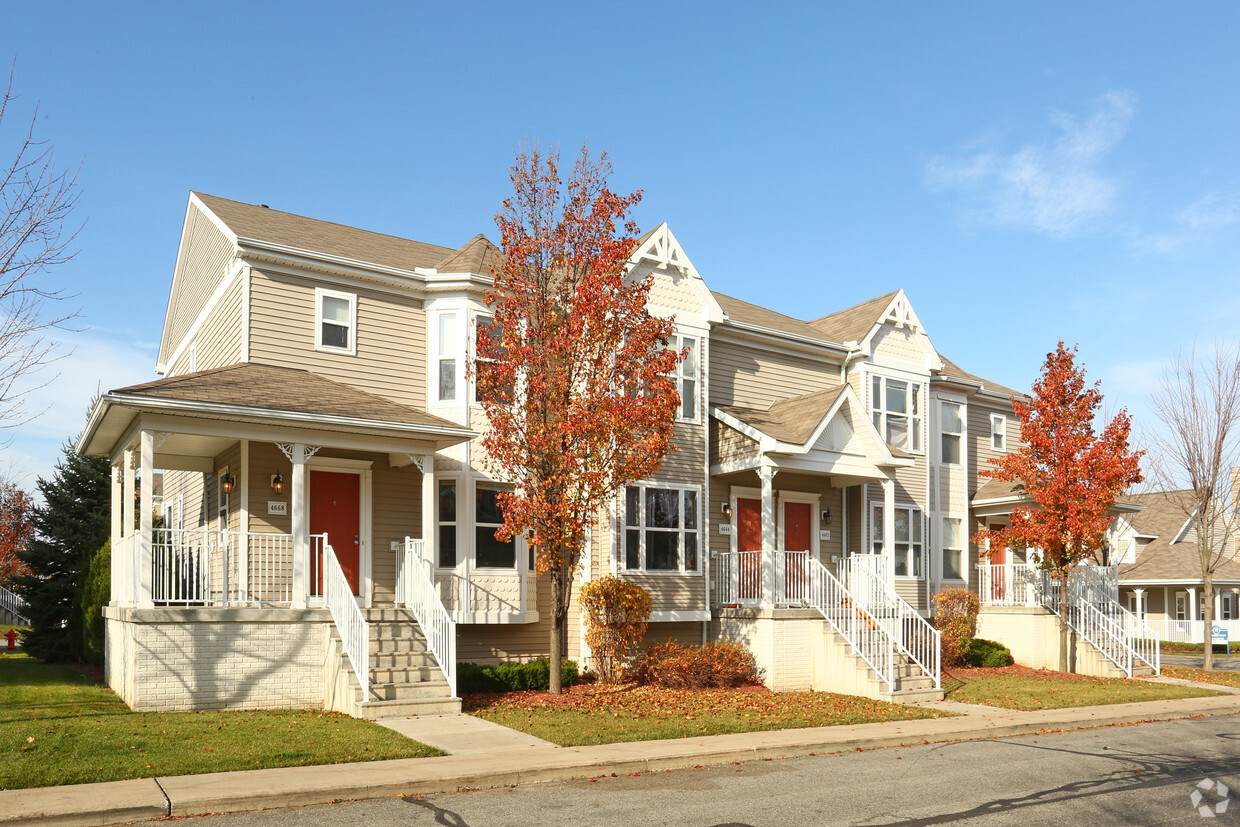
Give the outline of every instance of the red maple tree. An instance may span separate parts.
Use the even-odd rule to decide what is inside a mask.
[[[651,280],[626,279],[637,227],[627,216],[642,194],[616,195],[606,186],[610,168],[605,152],[594,161],[583,146],[568,182],[561,182],[558,152],[521,151],[509,173],[515,190],[495,219],[502,235],[503,262],[485,299],[494,312],[492,324],[476,337],[476,360],[470,367],[490,426],[482,439],[488,471],[515,484],[514,492],[500,496],[505,522],[496,534],[504,540],[525,533],[535,551],[538,576],[551,578],[550,691],[561,692],[561,667],[573,581],[587,537],[601,512],[623,486],[653,474],[669,451],[679,397],[671,374],[682,355],[668,349],[674,327],[671,320],[652,316],[646,307]]]
[[[1143,480],[1139,465],[1143,452],[1129,450],[1130,419],[1123,409],[1098,434],[1094,427],[1104,398],[1097,383],[1087,388],[1084,369],[1076,364],[1077,346],[1068,351],[1061,340],[1054,352],[1048,354],[1039,379],[1034,383],[1030,400],[1013,399],[1023,444],[1020,450],[990,460],[993,467],[980,472],[980,476],[1022,484],[1033,505],[1014,507],[1007,527],[980,531],[971,539],[980,545],[988,541],[995,547],[1026,547],[1040,550],[1041,567],[1061,582],[1061,594],[1066,594],[1066,580],[1072,568],[1103,547],[1109,524],[1108,512],[1125,489]],[[1060,671],[1069,671],[1067,611],[1060,615]]]
[[[34,533],[33,525],[30,519],[31,499],[26,493],[8,480],[0,480],[0,586],[8,587],[15,576],[27,573],[27,569],[20,557]]]

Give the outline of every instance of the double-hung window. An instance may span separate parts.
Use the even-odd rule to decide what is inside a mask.
[[[440,479],[438,483],[438,566],[442,568],[451,568],[457,566],[457,490],[458,484],[455,479]]]
[[[921,452],[922,408],[923,386],[919,383],[874,375],[872,379],[871,392],[871,406],[873,423],[888,445],[907,451]]]
[[[943,517],[942,522],[942,567],[941,576],[943,580],[963,580],[963,544],[962,521],[959,517]]]
[[[501,540],[496,537],[496,530],[503,524],[504,519],[498,496],[502,492],[511,490],[510,486],[484,481],[478,481],[475,490],[475,562],[478,568],[506,568],[511,569],[516,567],[515,539]]]
[[[458,315],[452,311],[438,314],[436,357],[432,375],[436,377],[437,389],[437,400],[441,402],[457,401],[457,377],[458,355],[460,345],[458,329]]]
[[[923,530],[922,511],[914,506],[895,506],[894,511],[894,533],[893,538],[894,560],[894,575],[920,577],[922,573]],[[882,554],[884,550],[884,508],[880,503],[872,506],[871,532],[873,553]]]
[[[698,488],[651,484],[627,486],[625,497],[624,561],[626,570],[633,571],[697,572],[700,565],[700,529],[699,492]]]
[[[991,430],[991,446],[994,451],[1002,452],[1006,452],[1006,416],[992,413],[990,416]]]
[[[492,401],[503,402],[512,398],[514,389],[508,384],[500,386],[495,383],[494,376],[496,357],[502,358],[505,352],[499,345],[502,337],[502,327],[491,318],[478,316],[475,325],[475,397],[479,402]],[[477,355],[480,351],[477,344],[485,340],[494,345],[489,351],[492,358],[483,358]]]
[[[354,355],[356,351],[357,295],[316,287],[316,316],[315,349],[320,350]]]
[[[677,418],[687,421],[697,421],[698,417],[700,378],[700,347],[698,338],[676,334],[673,338],[673,343],[678,354],[683,351],[687,351],[685,357],[678,365],[676,372],[677,386],[680,396],[680,406]]]
[[[942,401],[940,405],[941,449],[941,462],[948,464],[961,464],[962,460],[963,428],[962,405],[956,402]]]

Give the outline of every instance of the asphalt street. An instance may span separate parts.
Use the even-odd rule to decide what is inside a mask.
[[[1240,823],[1240,715],[1110,727],[999,740],[922,746],[559,783],[186,819],[196,827],[300,827],[323,824],[490,826],[495,825],[578,827],[585,825],[933,825],[955,822],[984,825],[1071,824],[1112,825],[1203,824],[1202,808],[1208,808],[1214,824]]]

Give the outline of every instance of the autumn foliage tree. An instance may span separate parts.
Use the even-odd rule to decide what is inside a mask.
[[[536,554],[537,574],[551,579],[551,692],[558,693],[572,585],[588,533],[603,508],[624,485],[651,475],[669,451],[678,396],[671,374],[680,355],[667,348],[674,328],[670,320],[652,316],[646,307],[651,280],[625,279],[637,229],[627,215],[642,193],[616,195],[606,186],[610,168],[605,153],[594,161],[583,147],[568,181],[561,181],[558,152],[521,151],[510,173],[514,191],[496,218],[502,237],[503,260],[486,299],[493,311],[492,324],[476,335],[476,360],[470,367],[490,426],[482,439],[488,470],[516,487],[500,498],[505,520],[497,535],[505,539],[525,533]]]
[[[581,588],[580,603],[586,622],[586,639],[597,666],[599,681],[605,685],[620,682],[626,664],[635,653],[645,636],[652,606],[650,594],[639,585],[625,581],[612,574],[586,582]]]
[[[11,587],[13,577],[28,572],[21,557],[34,532],[33,524],[30,517],[31,501],[26,492],[8,480],[0,479],[0,586]]]
[[[1084,369],[1076,364],[1077,347],[1068,350],[1060,340],[1056,350],[1049,354],[1029,400],[1013,399],[1013,406],[1020,423],[1022,449],[991,460],[992,468],[981,471],[979,475],[1021,484],[1033,505],[1014,507],[1007,527],[980,531],[972,540],[980,545],[988,541],[994,547],[1029,547],[1041,550],[1041,567],[1061,582],[1061,594],[1066,594],[1066,582],[1073,568],[1103,546],[1109,525],[1108,512],[1124,489],[1143,480],[1139,465],[1141,452],[1129,450],[1131,420],[1123,409],[1099,433],[1095,429],[1103,398],[1097,383],[1087,388]],[[1067,612],[1060,612],[1060,671],[1069,671]]]

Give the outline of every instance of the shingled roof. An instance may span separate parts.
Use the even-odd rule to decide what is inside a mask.
[[[958,365],[939,352],[939,356],[944,365],[939,375],[955,378],[968,380],[980,383],[986,390],[1006,395],[1024,397],[1028,394],[1001,385],[965,371]]]
[[[787,443],[801,445],[808,441],[847,385],[839,385],[799,396],[776,401],[765,409],[749,408],[738,406],[719,407],[719,409],[776,440]]]
[[[808,324],[833,341],[841,342],[854,341],[860,342],[877,322],[881,313],[885,310],[899,291],[896,290],[834,313],[812,320]]]
[[[326,254],[356,261],[403,269],[418,267],[430,268],[456,252],[451,248],[425,243],[280,211],[263,206],[244,203],[196,192],[195,196],[240,238]]]
[[[1129,499],[1146,509],[1125,518],[1140,534],[1156,537],[1141,549],[1135,562],[1119,565],[1120,579],[1133,580],[1170,580],[1201,581],[1201,567],[1198,544],[1190,539],[1174,543],[1194,509],[1192,491],[1183,490],[1132,495]],[[1232,559],[1221,563],[1215,573],[1215,579],[1240,581],[1240,564]]]
[[[108,395],[184,401],[267,411],[350,418],[461,431],[462,426],[426,412],[344,384],[305,370],[252,363],[238,363],[230,366],[185,374],[113,390]]]
[[[498,271],[503,265],[504,258],[502,252],[482,234],[479,234],[435,266],[436,270],[441,273],[473,273],[483,275],[490,275],[493,268]]]
[[[838,343],[843,340],[830,339],[817,329],[808,323],[763,307],[713,291],[711,291],[722,309],[732,321],[773,330],[824,342]]]

